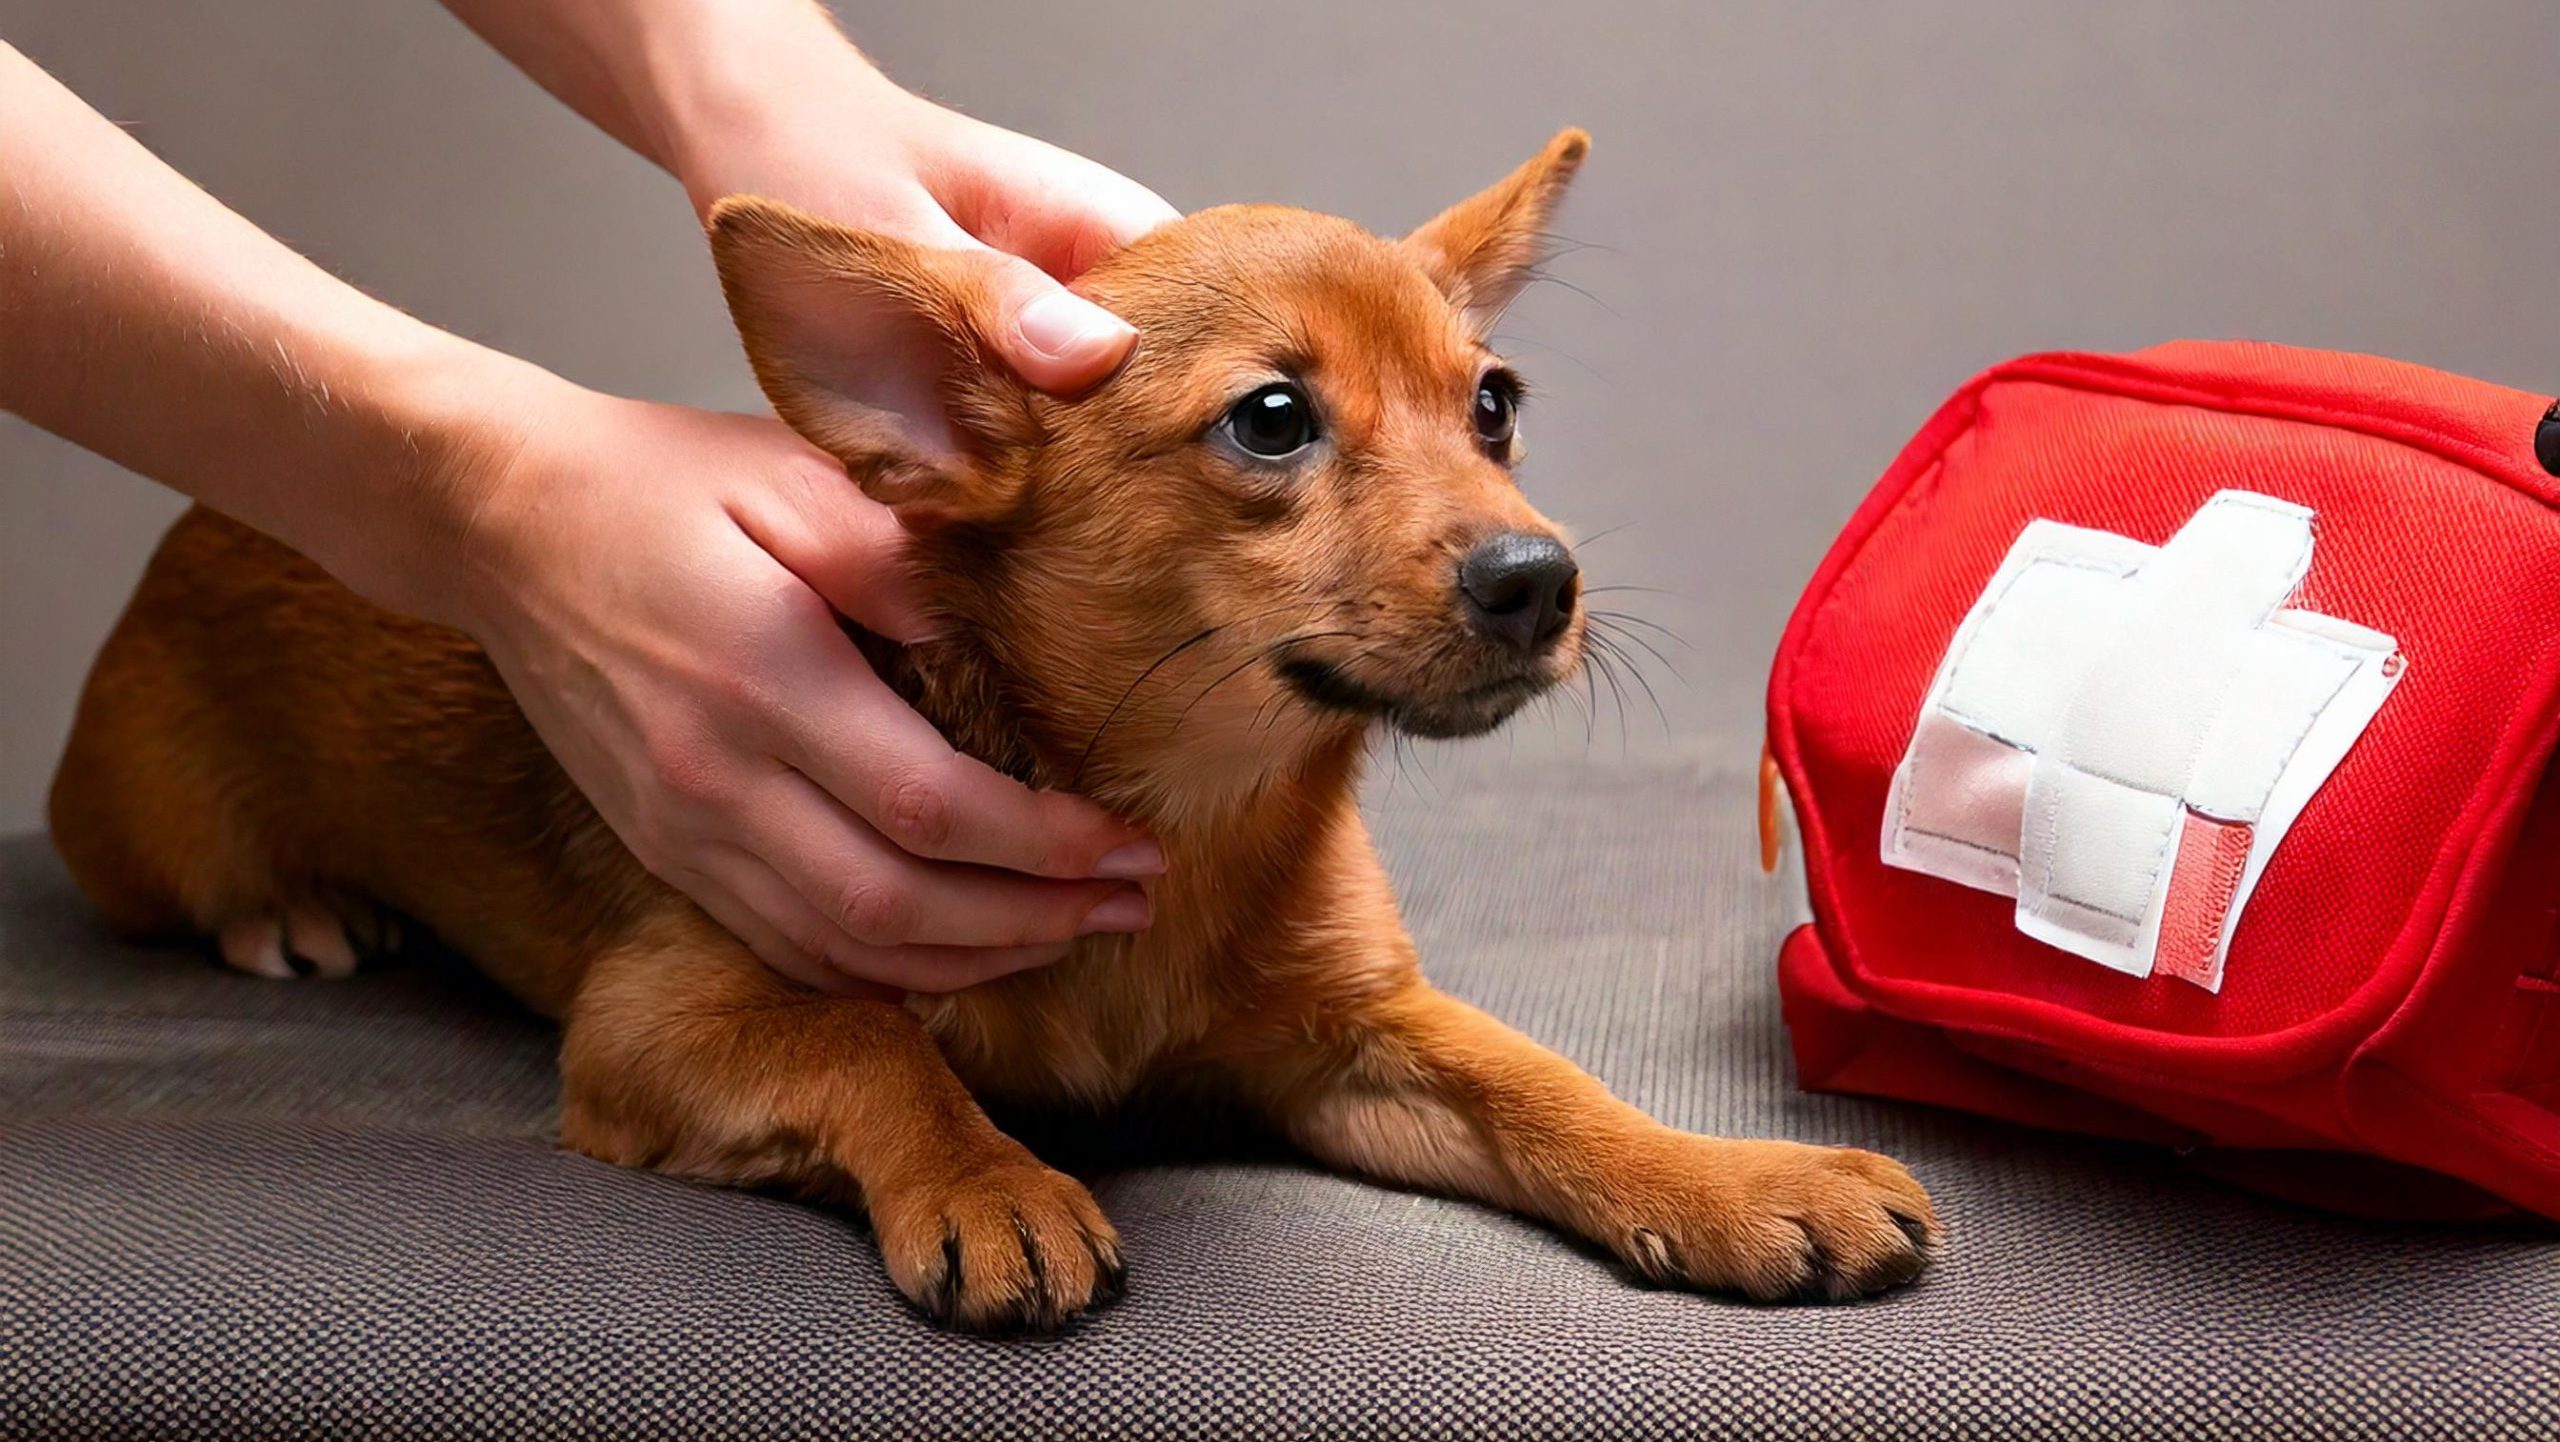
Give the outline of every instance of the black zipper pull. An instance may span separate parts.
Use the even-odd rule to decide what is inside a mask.
[[[2555,401],[2551,408],[2546,411],[2537,426],[2534,443],[2536,457],[2547,473],[2560,477],[2560,401]]]

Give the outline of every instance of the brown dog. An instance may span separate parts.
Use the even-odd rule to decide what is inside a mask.
[[[1373,722],[1432,737],[1482,732],[1576,668],[1584,641],[1573,558],[1511,479],[1513,381],[1482,334],[1523,282],[1541,231],[1588,142],[1568,131],[1523,169],[1395,243],[1331,218],[1269,207],[1220,208],[1167,227],[1092,269],[1081,290],[1137,324],[1145,340],[1121,375],[1073,401],[1033,394],[987,359],[989,297],[973,264],[744,199],[716,211],[711,241],[749,356],[778,411],[914,529],[947,638],[904,651],[871,646],[882,672],[962,749],[1034,784],[1073,787],[1151,828],[1170,858],[1146,935],[1089,937],[1067,961],[949,996],[870,1001],[817,996],[778,976],[625,853],[549,758],[483,657],[463,636],[374,610],[300,557],[211,512],[191,511],[168,536],[90,680],[51,803],[56,843],[104,915],[130,934],[220,933],[235,961],[296,955],[338,972],[392,913],[418,919],[563,1028],[564,1142],[604,1160],[718,1182],[773,1185],[867,1209],[895,1285],[940,1320],[974,1329],[1053,1327],[1119,1290],[1119,1240],[1087,1191],[993,1127],[974,1097],[1107,1104],[1166,1076],[1216,1084],[1326,1163],[1531,1214],[1593,1241],[1651,1280],[1772,1298],[1856,1296],[1915,1277],[1936,1235],[1928,1198],[1900,1165],[1859,1151],[1680,1134],[1624,1105],[1567,1062],[1425,983],[1355,805],[1355,780]],[[830,385],[824,338],[846,309],[935,336],[948,358],[937,417],[865,410]]]

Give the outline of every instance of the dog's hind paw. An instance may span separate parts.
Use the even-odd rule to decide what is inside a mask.
[[[290,905],[277,912],[244,916],[222,925],[217,934],[218,949],[225,963],[246,973],[278,981],[310,976],[337,979],[353,975],[361,960],[397,947],[397,922],[369,907],[353,908],[359,914],[347,920],[334,911],[311,905]]]

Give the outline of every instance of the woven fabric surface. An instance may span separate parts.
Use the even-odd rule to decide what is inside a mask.
[[[1905,1159],[1936,1195],[1953,1242],[1920,1287],[1860,1306],[1771,1309],[1643,1288],[1590,1251],[1487,1209],[1338,1179],[1254,1148],[1208,1157],[1113,1150],[1088,1177],[1127,1241],[1133,1287],[1123,1303],[1055,1338],[1001,1343],[939,1334],[899,1302],[858,1224],[805,1206],[614,1170],[555,1150],[550,1030],[450,966],[409,958],[347,983],[271,983],[228,974],[193,953],[123,948],[101,938],[41,837],[0,843],[0,1437],[1587,1437],[1738,1438],[2549,1437],[2560,1434],[2560,1246],[2543,1230],[2382,1224],[2314,1214],[2193,1177],[2171,1157],[1793,1089],[1770,971],[1784,903],[1756,873],[1749,778],[1731,764],[1659,761],[1408,769],[1374,798],[1379,833],[1434,978],[1566,1053],[1663,1120],[1691,1129],[1871,1146]]]

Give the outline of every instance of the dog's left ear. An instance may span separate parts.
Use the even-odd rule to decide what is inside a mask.
[[[1525,285],[1541,249],[1545,228],[1589,149],[1589,136],[1580,129],[1567,129],[1552,139],[1539,155],[1490,188],[1451,207],[1409,235],[1402,243],[1477,331],[1485,331]]]
[[[754,374],[782,420],[840,461],[865,492],[911,521],[930,523],[991,519],[1009,507],[1008,467],[989,462],[1038,439],[1026,384],[1013,375],[987,339],[1003,321],[991,260],[977,253],[925,248],[877,233],[852,230],[759,197],[723,199],[713,210],[708,228],[717,269]]]

